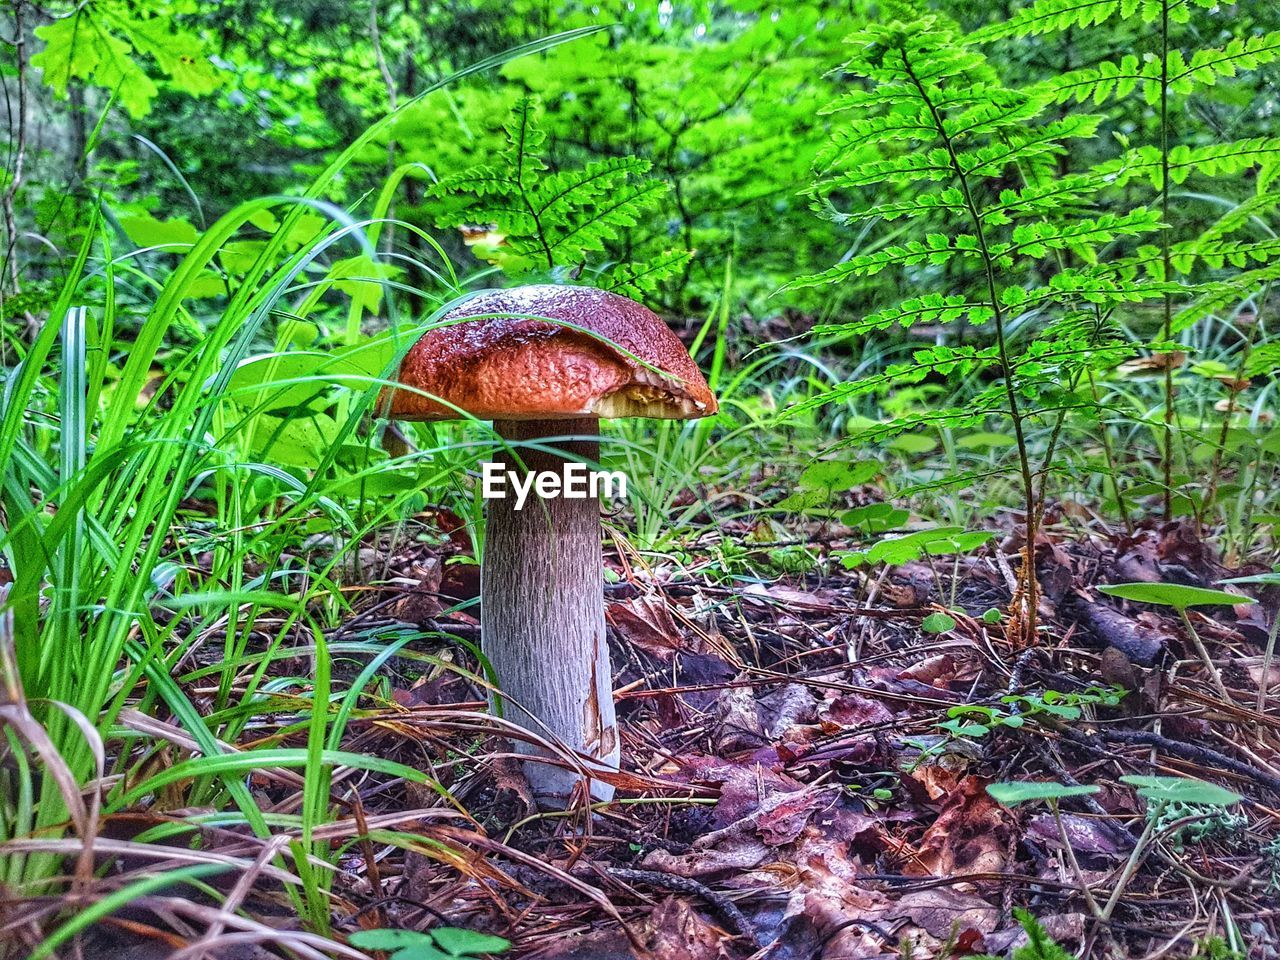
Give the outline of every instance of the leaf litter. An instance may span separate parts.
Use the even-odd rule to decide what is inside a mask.
[[[472,652],[477,623],[464,606],[469,581],[439,548],[414,544],[386,557],[392,588],[338,633],[412,640],[385,667],[390,696],[363,698],[342,748],[415,765],[437,780],[449,795],[368,770],[335,779],[333,802],[351,814],[327,830],[337,844],[362,836],[339,860],[332,888],[335,935],[373,928],[465,927],[509,938],[519,958],[660,957],[701,960],[962,956],[1006,951],[1026,940],[1013,909],[1028,907],[1069,951],[1129,956],[1189,953],[1232,921],[1259,944],[1274,943],[1280,847],[1275,841],[1277,717],[1253,710],[1274,600],[1261,587],[1233,586],[1270,602],[1194,608],[1190,615],[1232,700],[1223,702],[1174,611],[1104,595],[1105,583],[1173,583],[1212,589],[1232,573],[1182,524],[1142,528],[1132,537],[1096,531],[1086,538],[1049,523],[1036,552],[1044,624],[1039,644],[1022,647],[989,612],[1010,602],[1003,565],[1018,565],[1010,543],[992,542],[965,556],[868,571],[832,565],[825,574],[743,584],[707,567],[634,569],[606,593],[624,759],[617,802],[605,807],[539,814],[509,747],[510,730],[485,715]],[[1221,784],[1244,797],[1228,829],[1214,829],[1214,809],[1180,808],[1181,820],[1150,821],[1151,807],[1122,778],[1133,774],[1188,777]],[[244,894],[244,913],[270,928],[281,950],[305,940],[280,899],[287,877],[258,868]],[[1021,780],[1097,785],[1101,792],[1062,800],[1060,808],[1002,806],[985,789],[993,783]],[[193,931],[199,924],[143,909],[129,937],[147,943]],[[300,801],[299,778],[263,772],[253,778],[260,801],[288,811]],[[207,849],[260,861],[264,841],[235,827],[207,834]],[[181,816],[159,797],[126,814],[104,818],[108,832],[134,818],[134,832]],[[1084,884],[1097,902],[1124,886],[1108,919],[1090,912]],[[954,626],[936,634],[921,629],[926,616],[945,611]],[[1127,877],[1123,869],[1149,826],[1155,837]],[[283,716],[278,736],[296,740]]]

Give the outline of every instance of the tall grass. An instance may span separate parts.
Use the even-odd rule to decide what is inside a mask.
[[[210,225],[170,270],[135,329],[125,329],[117,291],[145,275],[138,265],[147,250],[116,255],[108,217],[92,219],[47,322],[30,345],[12,344],[20,362],[4,372],[0,429],[0,549],[13,578],[3,602],[10,666],[5,671],[6,794],[0,801],[0,873],[9,892],[32,897],[64,890],[65,837],[76,832],[85,857],[93,847],[97,806],[109,814],[144,799],[228,809],[259,838],[271,837],[281,822],[262,809],[245,780],[250,771],[273,771],[300,786],[302,798],[289,842],[273,848],[271,859],[294,880],[285,887],[310,930],[328,931],[333,837],[320,829],[334,819],[334,771],[366,770],[428,784],[429,777],[407,765],[340,749],[347,723],[378,665],[404,644],[367,646],[376,655],[345,688],[331,676],[327,631],[349,607],[340,588],[343,553],[418,496],[448,487],[448,471],[433,470],[431,449],[390,462],[367,428],[377,397],[407,347],[459,293],[447,259],[418,266],[438,287],[410,292],[441,307],[421,322],[398,324],[392,309],[387,333],[368,341],[361,333],[363,310],[353,302],[338,336],[321,343],[314,367],[301,373],[288,363],[294,331],[331,311],[341,275],[327,266],[342,251],[373,259],[393,193],[410,168],[393,171],[367,220],[323,202],[339,177],[412,101],[407,101],[340,152],[300,197],[249,200]],[[214,317],[203,317],[196,289],[248,225],[269,215],[280,223]],[[493,56],[432,85],[417,100],[469,75],[595,32],[584,27]],[[235,747],[253,717],[285,701],[298,719],[263,745]],[[324,563],[297,565],[288,554],[318,530],[335,545]],[[324,228],[295,250],[286,240],[305,216],[324,215]],[[176,361],[164,352],[172,334],[195,332],[199,342]],[[278,457],[299,436],[315,436],[308,463]],[[324,412],[283,402],[299,387],[325,397]],[[281,688],[270,667],[301,660],[309,669]],[[374,480],[389,470],[411,480],[388,498]],[[197,703],[186,688],[196,675],[216,691]],[[389,307],[401,285],[373,277]],[[83,913],[54,935],[51,945],[84,925]],[[199,883],[202,869],[168,881]]]

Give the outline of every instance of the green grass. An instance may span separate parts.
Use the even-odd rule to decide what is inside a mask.
[[[438,288],[409,291],[374,273],[366,282],[334,267],[343,256],[373,254],[394,192],[410,168],[393,171],[365,221],[322,200],[353,158],[393,122],[395,113],[376,123],[336,157],[300,196],[247,201],[212,224],[186,250],[117,252],[109,218],[93,218],[47,322],[6,375],[0,420],[0,496],[5,522],[0,548],[13,581],[6,591],[1,670],[10,705],[5,731],[12,763],[3,770],[0,835],[4,882],[11,893],[33,896],[62,890],[67,839],[90,851],[100,819],[145,801],[154,809],[188,805],[226,810],[264,841],[279,825],[246,784],[250,771],[295,782],[300,794],[288,841],[271,848],[269,861],[292,878],[285,888],[309,931],[330,932],[332,867],[340,847],[319,829],[335,821],[335,778],[362,771],[446,790],[416,767],[342,749],[350,720],[381,665],[408,641],[362,647],[373,655],[350,683],[331,676],[327,634],[350,614],[342,563],[360,540],[429,499],[447,502],[468,459],[454,455],[454,436],[391,462],[368,429],[378,394],[412,340],[448,306],[461,288],[446,256],[419,268]],[[212,317],[200,287],[251,224],[268,223],[278,223]],[[52,929],[38,956],[133,896],[232,867],[205,865],[163,878],[139,878]],[[426,316],[369,337],[361,329],[369,309],[355,293],[413,293],[439,305]],[[423,98],[460,78],[592,33],[585,27],[489,58],[430,86]],[[327,560],[299,563],[307,538],[320,531],[335,545]],[[349,298],[346,322],[330,337],[316,323]],[[283,703],[290,718],[262,742],[256,730]],[[301,332],[319,336],[310,354],[291,351]],[[81,860],[75,882],[92,883],[93,863]],[[316,223],[309,240],[293,243],[291,230]],[[300,657],[308,669],[288,680]]]

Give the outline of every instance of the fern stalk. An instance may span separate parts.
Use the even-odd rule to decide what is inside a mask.
[[[924,103],[947,153],[949,161],[962,193],[965,207],[974,230],[983,264],[996,335],[998,356],[1017,448],[1026,515],[1026,546],[1022,577],[1025,591],[1026,617],[1024,624],[1024,637],[1029,643],[1036,637],[1037,587],[1034,566],[1036,527],[1036,504],[1033,475],[1014,383],[1014,371],[1007,345],[1002,307],[996,277],[995,264],[990,252],[982,216],[975,200],[965,172],[958,159],[954,143],[936,106],[904,52],[904,68]]]
[[[1169,186],[1170,163],[1168,99],[1169,85],[1169,0],[1161,0],[1160,150],[1161,156],[1161,216],[1167,228],[1160,233],[1163,280],[1167,283],[1171,275],[1170,241],[1168,228],[1170,191]],[[1163,480],[1163,510],[1166,521],[1172,519],[1172,476],[1174,396],[1172,357],[1164,370],[1164,441],[1162,458]],[[1172,339],[1172,306],[1171,293],[1166,289],[1162,296],[1163,314],[1163,338],[1166,343]]]

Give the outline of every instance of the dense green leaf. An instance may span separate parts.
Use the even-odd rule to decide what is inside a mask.
[[[1098,586],[1100,592],[1128,600],[1183,609],[1198,606],[1250,604],[1256,602],[1252,598],[1236,594],[1179,584],[1141,582]]]

